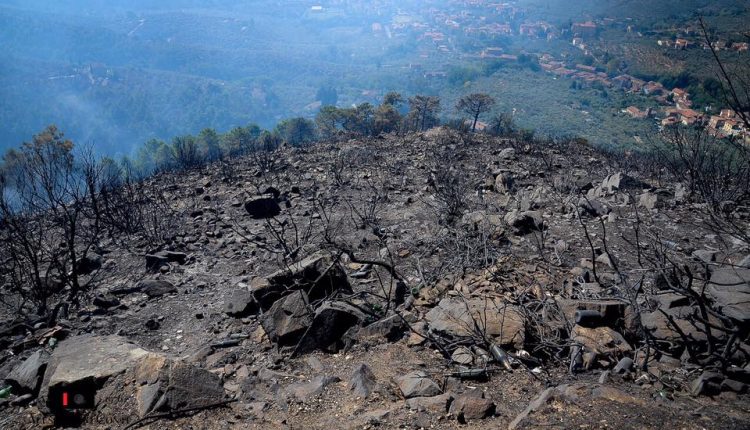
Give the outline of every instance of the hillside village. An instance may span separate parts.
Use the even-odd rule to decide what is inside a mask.
[[[605,30],[612,30],[650,40],[664,49],[709,49],[698,27],[690,24],[670,30],[672,37],[656,39],[665,31],[652,31],[630,18],[621,19],[607,18],[592,20],[585,17],[565,25],[527,18],[529,11],[513,2],[499,2],[488,0],[451,1],[448,8],[432,7],[417,11],[406,6],[389,18],[372,24],[372,34],[390,38],[413,39],[420,43],[420,58],[428,62],[432,58],[455,58],[518,63],[520,54],[531,55],[544,71],[556,77],[572,79],[583,88],[597,86],[643,96],[644,105],[657,104],[660,108],[631,106],[622,109],[622,113],[636,119],[644,120],[654,118],[659,129],[676,125],[703,126],[717,136],[730,137],[750,142],[750,132],[731,110],[718,106],[695,107],[690,94],[682,88],[666,88],[661,83],[643,79],[615,70],[606,71],[605,64],[596,64],[600,54],[598,35]],[[548,51],[530,52],[494,45],[499,40],[539,40],[551,43]],[[431,68],[416,62],[407,66],[410,72],[420,74],[428,79],[444,79],[449,75],[444,68]],[[722,38],[712,42],[713,49],[748,55],[748,42],[728,42]],[[461,36],[482,39],[487,46],[479,52],[462,50],[457,41]],[[586,64],[578,64],[565,45],[571,46],[593,60]],[[380,14],[389,17],[388,11],[375,4],[370,7]],[[323,6],[315,6],[316,12],[323,13],[327,8]],[[363,94],[377,94],[365,90]]]

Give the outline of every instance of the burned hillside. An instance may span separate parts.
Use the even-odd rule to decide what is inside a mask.
[[[14,247],[4,246],[0,374],[8,384],[1,401],[3,428],[35,428],[43,425],[80,426],[84,428],[459,428],[568,428],[584,426],[626,428],[746,428],[750,422],[746,408],[750,369],[750,208],[741,178],[678,177],[660,157],[599,152],[580,140],[523,140],[434,128],[425,132],[367,138],[338,137],[313,146],[288,147],[124,184],[98,195],[96,211],[85,198],[58,217],[75,214],[78,232],[44,220],[6,221],[0,233],[12,243],[14,231],[43,231],[38,240],[50,240],[30,273]],[[36,282],[19,286],[25,275]]]

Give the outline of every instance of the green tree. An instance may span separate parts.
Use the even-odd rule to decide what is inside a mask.
[[[335,106],[338,101],[338,94],[336,89],[331,85],[324,85],[319,88],[316,94],[316,100],[321,102],[322,106]]]
[[[175,163],[178,168],[184,169],[188,169],[200,166],[203,160],[200,154],[197,142],[194,136],[188,135],[173,138],[172,145],[172,150]]]
[[[221,140],[219,135],[213,128],[206,128],[201,131],[198,136],[197,139],[201,154],[207,161],[214,161],[222,158]]]
[[[293,146],[300,146],[312,142],[316,139],[317,132],[316,127],[314,122],[305,118],[298,117],[286,120],[285,120],[278,124],[275,131],[284,141]]]
[[[315,121],[320,132],[324,138],[329,138],[333,136],[339,128],[341,124],[341,110],[334,106],[323,106],[316,116]]]
[[[419,131],[423,131],[435,125],[440,124],[437,115],[441,112],[440,98],[436,96],[417,95],[408,99],[409,107],[409,112],[408,117],[413,126],[413,128]]]
[[[252,124],[246,127],[235,127],[221,137],[221,144],[223,149],[223,153],[233,156],[239,156],[247,154],[252,150],[257,140],[261,133],[260,127],[254,124]]]
[[[401,94],[397,92],[388,92],[384,97],[381,106],[386,105],[398,108],[405,102]]]
[[[456,109],[471,116],[473,121],[471,129],[472,133],[476,130],[476,126],[480,116],[484,113],[490,111],[496,102],[491,96],[483,93],[473,93],[459,99],[456,105]]]

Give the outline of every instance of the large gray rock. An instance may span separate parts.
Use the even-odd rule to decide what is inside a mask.
[[[168,374],[164,383],[166,387],[164,393],[167,410],[174,410],[191,409],[208,405],[221,401],[226,396],[219,376],[207,370],[196,367],[180,361],[171,363]]]
[[[710,283],[706,289],[706,293],[713,301],[716,308],[723,314],[735,320],[745,323],[750,322],[750,269],[740,268],[721,268],[714,271],[710,279]]]
[[[123,420],[135,415],[142,416],[155,410],[170,411],[202,407],[224,400],[225,394],[219,375],[159,353],[149,352],[118,336],[101,336],[85,335],[68,339],[61,343],[51,356],[40,393],[40,409],[44,412],[58,413],[63,407],[61,401],[63,392],[68,393],[70,398],[75,399],[77,394],[83,395],[89,408],[105,408],[108,414],[119,414]],[[105,404],[116,397],[119,404]]]
[[[454,400],[450,407],[450,413],[457,418],[459,422],[465,423],[468,421],[482,419],[490,417],[494,415],[496,407],[494,403],[489,399],[485,398],[480,395],[473,395],[468,393],[459,396]]]
[[[578,207],[583,210],[584,210],[587,215],[594,217],[601,217],[606,215],[610,213],[611,209],[600,201],[600,200],[592,198],[583,198],[579,199]]]
[[[309,299],[304,291],[299,290],[275,302],[271,309],[261,317],[260,322],[263,328],[271,341],[283,346],[290,345],[296,345],[299,340],[308,328],[313,323],[313,314],[309,307]]]
[[[431,397],[441,394],[441,391],[438,385],[423,371],[413,371],[397,379],[398,385],[403,395],[406,399],[417,397]]]
[[[606,193],[611,194],[619,190],[644,188],[644,183],[632,177],[622,173],[615,173],[604,179],[601,185],[601,189]]]
[[[257,304],[251,291],[247,288],[238,288],[231,293],[226,299],[224,303],[224,311],[227,315],[238,318],[249,316],[257,310]]]
[[[463,299],[455,297],[449,297],[441,300],[438,305],[427,313],[425,318],[429,325],[431,331],[444,335],[459,337],[473,337],[478,335],[492,340],[500,345],[511,345],[518,348],[522,348],[525,340],[525,318],[514,306],[503,303],[499,298],[479,298]],[[482,333],[475,333],[478,329]]]
[[[660,208],[664,206],[664,201],[662,197],[658,194],[651,192],[646,191],[638,196],[638,206],[646,209],[651,210]]]
[[[364,313],[355,307],[345,302],[329,301],[322,304],[316,311],[311,325],[308,327],[298,345],[296,353],[304,353],[319,349],[329,352],[336,352],[342,348],[344,335],[351,329],[362,324],[366,317]]]
[[[444,394],[428,397],[414,397],[406,400],[406,404],[410,409],[420,411],[424,410],[441,414],[445,414],[448,410],[454,396],[450,393],[444,393]]]
[[[300,402],[308,402],[313,398],[321,394],[327,386],[341,381],[338,377],[324,376],[318,376],[313,378],[310,382],[293,384],[288,388],[288,392]]]
[[[375,389],[377,385],[376,379],[370,367],[363,363],[355,368],[350,379],[349,387],[354,393],[356,395],[364,398],[369,396]]]
[[[358,333],[358,339],[365,339],[369,338],[378,341],[386,340],[390,342],[396,341],[402,338],[407,330],[408,326],[404,319],[401,315],[393,315],[376,321],[360,329]]]
[[[144,293],[151,298],[159,297],[167,294],[176,293],[177,289],[173,284],[167,281],[161,280],[144,280],[137,283],[136,286],[140,292]]]
[[[338,262],[328,253],[322,251],[311,255],[297,263],[291,265],[264,278],[257,278],[251,282],[250,290],[259,306],[264,311],[268,310],[278,299],[296,290],[304,290],[308,295],[310,300],[315,301],[327,297],[335,291],[351,292],[351,288],[345,272]]]
[[[167,251],[163,251],[153,254],[149,254],[145,256],[147,269],[154,271],[158,270],[162,266],[170,263],[185,264],[187,260],[187,254],[181,252]]]
[[[20,364],[14,368],[6,378],[6,382],[11,385],[15,393],[30,393],[34,394],[39,390],[46,367],[49,360],[49,354],[43,350],[38,350]]]
[[[513,228],[513,232],[517,235],[525,235],[530,233],[533,231],[540,231],[545,227],[541,213],[537,211],[521,211],[513,210],[505,215],[504,219],[507,224]]]
[[[62,391],[73,392],[81,392],[92,396],[99,390],[106,380],[131,368],[140,360],[149,355],[149,352],[137,346],[118,336],[100,336],[85,335],[67,339],[59,344],[50,359],[42,384],[40,392],[40,409],[54,412],[62,408],[61,401],[61,395]]]
[[[144,280],[140,281],[133,286],[117,288],[109,292],[115,295],[125,295],[138,292],[144,293],[150,297],[148,298],[153,298],[168,294],[177,292],[176,287],[170,282],[162,280]]]
[[[575,342],[584,346],[586,351],[593,352],[598,354],[620,356],[625,353],[632,351],[632,348],[627,342],[621,334],[608,327],[603,327],[589,328],[576,325],[571,332],[571,339]]]

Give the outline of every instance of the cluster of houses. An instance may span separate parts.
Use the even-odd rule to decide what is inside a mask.
[[[641,80],[630,75],[624,74],[611,78],[605,73],[597,71],[595,67],[579,64],[573,67],[567,66],[563,61],[556,61],[550,54],[543,54],[538,58],[542,69],[557,76],[574,79],[584,85],[590,86],[597,82],[607,88],[650,96],[661,105],[666,106],[659,124],[664,128],[678,125],[693,126],[705,126],[713,135],[725,137],[740,137],[750,142],[750,132],[732,110],[722,110],[720,114],[709,117],[698,111],[693,109],[693,104],[687,91],[680,88],[668,89],[658,82]],[[621,111],[635,119],[645,119],[657,116],[657,111],[651,108],[643,110],[635,106],[629,106]]]
[[[574,79],[588,86],[590,86],[597,82],[601,83],[604,87],[610,87],[614,86],[614,82],[609,77],[606,73],[598,72],[595,67],[579,64],[576,65],[572,68],[567,67],[565,63],[561,61],[556,61],[550,54],[544,54],[539,57],[539,62],[542,69],[550,73],[560,77],[564,77]]]
[[[684,50],[685,49],[694,48],[699,46],[705,50],[709,49],[708,45],[705,41],[699,40],[697,41],[679,37],[675,39],[661,39],[657,40],[657,45],[661,47]],[[747,42],[737,42],[729,43],[723,40],[719,40],[712,42],[711,46],[716,50],[722,51],[726,50],[738,52],[748,52],[750,49],[750,44]]]

